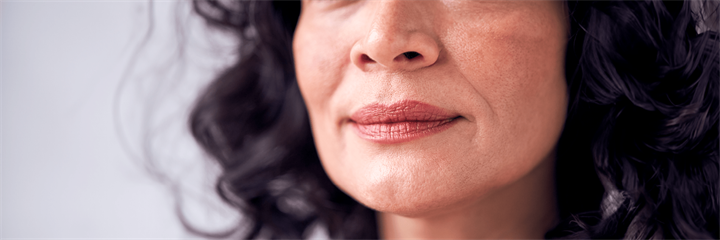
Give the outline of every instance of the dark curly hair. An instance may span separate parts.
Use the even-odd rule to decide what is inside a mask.
[[[559,212],[563,222],[545,235],[549,238],[720,238],[719,203],[718,111],[720,67],[719,3],[712,1],[568,1],[571,32],[567,45],[566,74],[570,98],[567,121],[558,146],[556,176]],[[242,233],[242,238],[303,238],[315,224],[326,228],[331,238],[378,238],[374,211],[357,202],[337,188],[324,172],[315,149],[306,110],[295,79],[291,43],[301,3],[292,1],[238,1],[194,0],[194,10],[211,26],[234,34],[238,38],[237,61],[218,75],[198,99],[190,117],[190,128],[197,141],[222,167],[222,173],[217,180],[216,190],[220,197],[246,217],[248,224],[223,233],[208,233],[186,224],[187,229],[201,235],[220,238]]]

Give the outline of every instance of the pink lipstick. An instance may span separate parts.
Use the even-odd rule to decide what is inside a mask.
[[[351,117],[350,121],[355,131],[362,138],[374,142],[388,144],[405,142],[431,135],[442,132],[452,126],[460,116],[451,113],[441,108],[428,104],[416,101],[406,100],[389,105],[377,104],[372,104],[364,107],[355,112]]]

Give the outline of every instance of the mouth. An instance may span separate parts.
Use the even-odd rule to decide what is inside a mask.
[[[451,113],[446,110],[439,107],[417,101],[407,100],[388,105],[378,104],[372,104],[364,107],[355,112],[350,118],[350,122],[358,136],[372,142],[384,144],[389,144],[406,142],[439,133],[446,130],[454,125],[461,116]]]

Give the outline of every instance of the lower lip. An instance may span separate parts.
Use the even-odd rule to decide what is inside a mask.
[[[352,123],[353,127],[358,135],[362,138],[376,143],[389,144],[406,142],[442,132],[450,128],[455,124],[457,119],[446,119],[448,120],[430,121],[419,121],[397,122],[387,123],[365,124]]]

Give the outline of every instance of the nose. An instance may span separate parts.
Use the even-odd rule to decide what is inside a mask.
[[[423,11],[422,1],[390,0],[372,1],[376,6],[372,14],[370,30],[358,41],[353,45],[350,55],[352,63],[360,69],[364,71],[384,70],[389,71],[412,71],[433,65],[438,59],[440,51],[440,46],[433,31],[432,20],[428,11]]]

